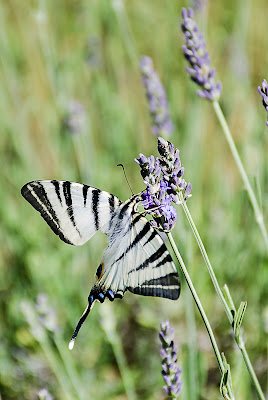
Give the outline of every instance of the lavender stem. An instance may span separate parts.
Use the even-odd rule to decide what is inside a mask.
[[[213,283],[214,287],[224,306],[227,315],[231,325],[233,326],[234,317],[231,312],[230,308],[227,303],[225,299],[221,290],[208,256],[206,250],[196,227],[189,210],[186,202],[183,202],[182,205],[184,211],[193,232],[207,267]],[[260,400],[265,400],[263,393],[256,375],[250,360],[241,335],[237,338],[235,334],[234,336],[237,344],[240,350],[253,383],[257,393]]]
[[[205,312],[196,291],[187,270],[182,258],[177,247],[173,238],[172,234],[170,232],[166,234],[168,238],[175,255],[179,262],[181,269],[194,299],[200,313],[206,328],[218,363],[221,374],[222,376],[225,370],[225,369],[219,349],[211,327]],[[234,396],[229,382],[227,382],[227,388],[230,399],[234,400]]]
[[[232,136],[218,101],[214,101],[212,102],[214,110],[222,128],[237,166],[242,179],[244,184],[254,211],[257,224],[258,224],[265,242],[266,248],[268,252],[268,236],[266,228],[264,223],[263,214],[259,206],[255,195],[246,172],[243,165],[239,155]]]

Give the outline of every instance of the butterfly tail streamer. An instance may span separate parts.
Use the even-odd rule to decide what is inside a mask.
[[[80,329],[85,321],[88,315],[92,309],[96,300],[93,296],[94,295],[90,295],[88,299],[88,304],[79,321],[80,322],[78,322],[68,346],[70,350],[72,350],[74,346],[75,341]]]

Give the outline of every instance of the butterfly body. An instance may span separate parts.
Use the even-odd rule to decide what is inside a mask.
[[[73,337],[73,343],[80,327],[96,301],[103,302],[106,297],[113,302],[115,297],[122,298],[127,290],[135,294],[168,298],[174,300],[178,298],[180,293],[180,281],[174,263],[161,237],[142,214],[137,211],[140,199],[139,195],[134,195],[122,203],[117,197],[109,193],[86,185],[65,181],[48,180],[46,181],[34,181],[24,185],[21,191],[26,200],[37,210],[56,234],[66,243],[74,245],[82,245],[92,237],[96,231],[100,230],[108,236],[109,243],[104,252],[103,257],[96,274],[97,278],[88,298],[88,305],[78,324]]]

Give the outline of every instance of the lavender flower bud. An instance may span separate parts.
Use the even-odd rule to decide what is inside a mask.
[[[206,45],[203,34],[200,31],[198,26],[193,18],[194,14],[193,10],[190,7],[188,11],[183,7],[182,12],[183,21],[181,25],[182,30],[185,36],[186,43],[182,48],[186,59],[189,63],[191,67],[186,67],[186,71],[190,74],[192,80],[202,88],[196,92],[200,97],[204,97],[211,101],[217,100],[219,99],[222,87],[221,82],[215,82],[215,69],[210,67],[210,60],[208,51],[206,49]]]
[[[146,94],[148,101],[148,106],[151,116],[153,124],[151,128],[154,135],[159,135],[168,136],[173,132],[174,127],[170,119],[167,100],[165,90],[159,79],[158,73],[154,70],[152,59],[146,56],[142,56],[140,63],[140,68],[142,76],[142,81],[144,85],[146,90]]]
[[[186,183],[183,177],[184,169],[181,165],[179,151],[172,143],[160,137],[158,139],[158,149],[160,156],[155,158],[151,156],[147,158],[142,153],[136,161],[140,166],[143,179],[147,189],[141,193],[142,200],[142,204],[148,214],[152,215],[155,220],[150,222],[153,226],[166,231],[170,231],[174,226],[177,219],[176,209],[171,204],[171,202],[178,204],[190,197],[191,185]],[[183,191],[183,199],[180,199],[178,194]]]
[[[160,329],[159,336],[161,341],[162,347],[160,351],[160,355],[162,359],[162,374],[166,385],[163,388],[165,392],[169,397],[173,398],[177,398],[181,390],[182,382],[180,379],[182,370],[177,366],[177,346],[174,345],[174,330],[170,326],[168,321],[160,323]]]
[[[262,97],[262,99],[263,105],[267,112],[268,112],[268,85],[266,80],[264,79],[261,85],[262,86],[258,86],[258,90]],[[266,123],[267,127],[268,125],[268,120]],[[268,119],[268,116],[267,117]]]

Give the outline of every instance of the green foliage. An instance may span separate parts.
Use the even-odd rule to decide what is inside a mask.
[[[267,257],[264,245],[248,199],[210,104],[195,95],[195,86],[186,76],[181,48],[182,41],[178,21],[183,3],[179,0],[160,1],[86,0],[32,1],[7,0],[0,3],[0,131],[1,164],[0,239],[0,319],[0,391],[2,399],[36,399],[39,389],[46,388],[57,399],[127,399],[124,383],[111,340],[100,322],[103,305],[96,305],[80,333],[73,351],[69,352],[68,343],[77,321],[86,304],[88,294],[105,245],[105,239],[100,233],[82,248],[74,248],[62,243],[20,195],[20,189],[26,182],[36,179],[64,179],[83,182],[115,194],[123,200],[129,197],[129,190],[118,163],[123,163],[134,191],[139,192],[143,187],[138,166],[132,161],[141,152],[147,155],[156,154],[156,139],[150,134],[150,123],[138,66],[140,55],[150,55],[167,90],[172,120],[176,127],[171,141],[180,149],[186,179],[192,183],[192,197],[187,203],[206,247],[221,286],[227,283],[236,305],[243,301],[249,302],[243,322],[247,348],[261,384],[265,389],[265,370],[267,366]],[[257,88],[268,71],[266,0],[213,2],[195,15],[204,32],[212,61],[223,84],[221,103],[243,161],[256,190],[260,186],[265,219],[267,220],[268,200],[267,134],[265,126],[266,117]],[[197,398],[215,399],[219,394],[220,377],[210,344],[200,317],[186,292],[188,287],[182,281],[182,295],[177,302],[126,295],[123,300],[113,302],[114,333],[120,343],[129,368],[127,372],[139,400],[164,399],[157,330],[161,321],[169,318],[175,328],[182,371],[183,388],[181,398],[185,400],[190,392]],[[230,363],[236,400],[256,398],[240,355],[235,348],[225,312],[216,295],[196,244],[192,239],[183,212],[179,209],[174,234],[211,323],[220,347]],[[45,293],[57,315],[59,330],[53,333],[41,328],[34,306],[39,293]],[[64,124],[68,102],[74,98],[86,107],[85,127],[80,134],[70,134]],[[191,390],[193,365],[199,384],[197,390]],[[33,316],[30,323],[25,316],[25,303]]]

